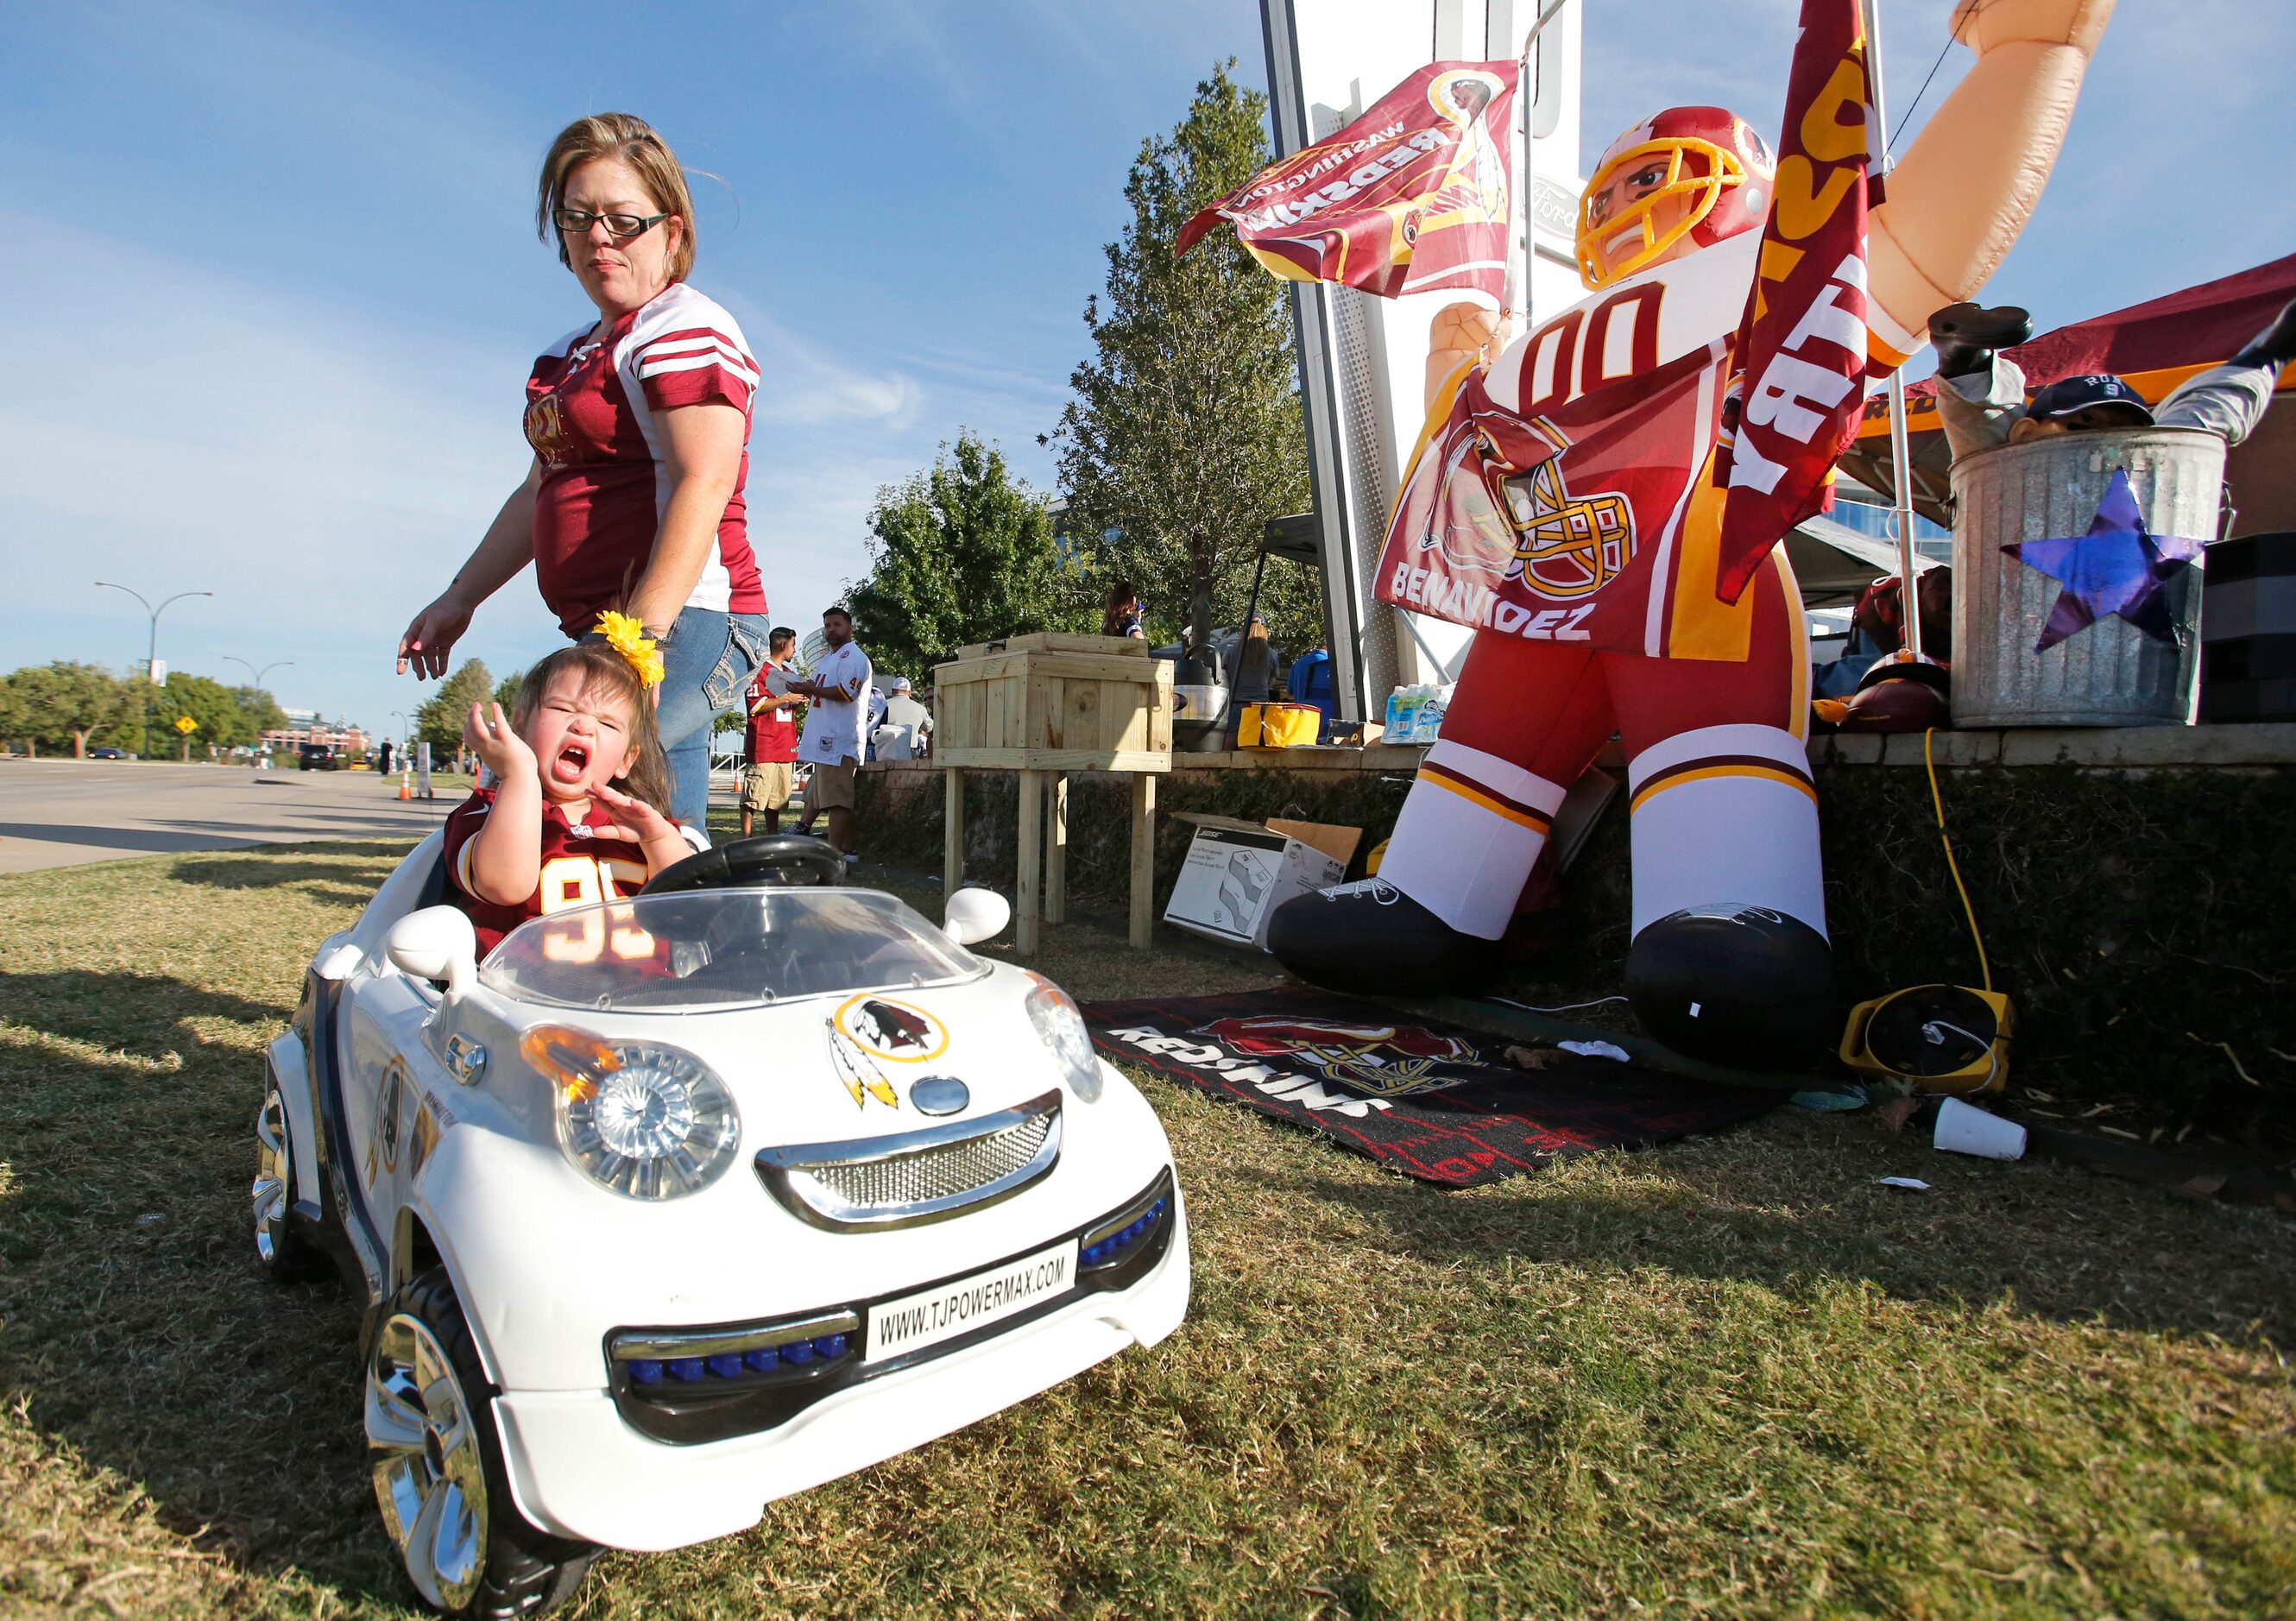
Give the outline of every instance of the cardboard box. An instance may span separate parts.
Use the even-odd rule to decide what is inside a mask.
[[[1166,921],[1205,937],[1265,949],[1269,919],[1277,907],[1294,896],[1341,882],[1362,837],[1360,829],[1276,819],[1261,823],[1216,816],[1182,813],[1198,826],[1163,916]]]

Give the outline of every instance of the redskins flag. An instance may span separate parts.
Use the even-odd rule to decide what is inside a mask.
[[[1383,297],[1435,291],[1501,307],[1506,274],[1513,111],[1519,81],[1516,62],[1437,62],[1417,71],[1343,129],[1267,168],[1242,188],[1192,217],[1178,233],[1176,258],[1224,219],[1234,222],[1241,244],[1273,274],[1286,280],[1335,282]]]
[[[1867,376],[1884,375],[1907,357],[1883,346],[1869,329],[1866,271],[1871,109],[1867,45],[1857,0],[1804,0],[1782,127],[1774,202],[1763,230],[1758,274],[1735,345],[1740,376],[1731,392],[1740,401],[1734,436],[1718,455],[1716,479],[1728,487],[1721,520],[1719,594],[1734,602],[1775,542],[1802,519],[1831,508],[1833,465],[1857,432]]]
[[[1682,551],[1688,495],[1714,441],[1728,358],[1728,342],[1719,339],[1655,368],[1601,387],[1529,420],[1490,399],[1483,371],[1462,367],[1438,398],[1398,497],[1377,570],[1376,600],[1471,627],[1531,640],[1586,643],[1599,650],[1660,655],[1685,651],[1670,644],[1669,590]]]

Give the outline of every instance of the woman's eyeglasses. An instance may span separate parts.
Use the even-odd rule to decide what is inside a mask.
[[[603,221],[612,236],[619,241],[626,241],[643,233],[668,217],[667,213],[647,217],[624,213],[596,213],[568,208],[553,209],[552,218],[558,230],[570,236],[587,235],[594,223]]]

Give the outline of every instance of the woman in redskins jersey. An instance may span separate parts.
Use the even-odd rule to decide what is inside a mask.
[[[542,596],[570,638],[590,634],[601,611],[613,609],[641,619],[666,661],[656,716],[671,780],[669,815],[698,831],[705,825],[709,733],[716,716],[734,705],[766,652],[767,604],[746,526],[746,443],[758,370],[732,315],[686,283],[694,258],[693,210],[683,172],[661,137],[635,115],[610,113],[577,119],[552,143],[538,180],[537,224],[599,313],[537,357],[528,381],[524,427],[535,460],[447,590],[417,615],[400,641],[398,669],[439,679],[476,608],[532,561]]]

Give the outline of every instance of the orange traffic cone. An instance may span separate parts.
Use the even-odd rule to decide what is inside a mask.
[[[411,774],[403,772],[398,797],[400,801],[411,801],[414,798],[411,787]]]

